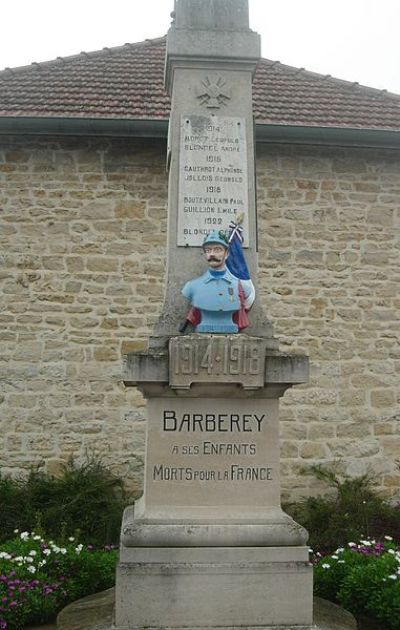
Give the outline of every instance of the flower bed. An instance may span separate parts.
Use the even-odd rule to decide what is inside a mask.
[[[65,605],[82,597],[114,586],[117,549],[109,544],[102,549],[96,549],[91,545],[83,545],[71,537],[62,545],[46,539],[37,533],[19,532],[15,530],[15,537],[0,546],[0,630],[20,630],[28,624],[41,624],[53,619]],[[333,554],[322,556],[318,553],[313,554],[315,594],[338,603],[357,616],[367,615],[381,623],[384,629],[400,630],[400,549],[388,535],[382,542],[364,538],[358,543],[350,543],[336,550]]]
[[[313,556],[314,568],[314,589],[316,595],[338,603],[357,616],[368,615],[382,623],[384,628],[395,630],[400,630],[400,549],[388,535],[382,543],[373,539],[365,539],[357,543],[349,542],[347,546],[337,549],[335,553],[327,556],[322,556],[318,553]]]
[[[20,533],[16,530],[15,537],[0,546],[0,630],[21,630],[26,624],[43,623],[54,618],[58,611],[68,603],[82,597],[111,587],[114,583],[117,558],[117,551],[114,546],[108,545],[102,549],[96,549],[91,545],[83,545],[71,537],[61,546],[50,540],[45,540],[40,534],[25,532]]]

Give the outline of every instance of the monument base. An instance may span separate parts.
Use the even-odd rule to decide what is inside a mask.
[[[198,629],[219,628],[260,628],[277,630],[281,628],[311,629],[313,625],[312,567],[308,560],[308,550],[307,546],[293,547],[218,547],[186,548],[126,547],[122,544],[117,576],[115,626],[117,630],[138,630],[144,628]]]
[[[308,532],[297,523],[279,507],[265,508],[258,514],[239,518],[224,519],[220,513],[203,510],[184,511],[182,515],[177,507],[174,518],[163,516],[163,512],[159,513],[155,510],[146,512],[143,500],[139,499],[134,506],[128,506],[124,511],[121,532],[121,542],[126,547],[263,547],[300,546],[306,545],[308,538]],[[140,514],[143,506],[144,513]]]

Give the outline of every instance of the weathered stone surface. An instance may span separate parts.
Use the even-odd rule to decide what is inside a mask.
[[[115,601],[115,589],[112,588],[94,595],[86,597],[70,604],[59,613],[56,626],[57,630],[110,630],[112,626],[114,605]]]
[[[248,395],[245,390],[264,390],[275,387],[276,391],[280,390],[279,397],[291,384],[299,384],[307,382],[309,377],[308,357],[299,355],[285,355],[277,352],[273,353],[269,351],[269,340],[242,334],[230,336],[193,334],[171,338],[169,346],[169,354],[164,350],[152,349],[148,352],[128,352],[125,361],[123,378],[126,385],[135,384],[145,391],[154,384],[166,385],[168,382],[173,390],[190,390],[195,385],[203,384],[240,385],[237,396]]]
[[[116,627],[122,630],[129,628],[156,627],[246,627],[295,624],[309,626],[312,622],[312,568],[308,561],[308,549],[304,547],[230,547],[143,548],[122,548],[117,573],[116,604]],[[152,595],[151,605],[145,597],[149,591]]]
[[[112,630],[112,623],[115,600],[115,588],[103,592],[77,601],[69,605],[58,615],[57,626],[52,624],[44,626],[28,628],[27,630],[60,630]],[[348,612],[331,602],[315,597],[314,602],[314,618],[312,630],[356,630],[357,624],[353,616]],[[292,626],[279,627],[275,626],[272,630],[292,630]],[[293,630],[303,630],[297,626]],[[201,630],[208,630],[204,626]],[[311,630],[310,627],[304,630]]]
[[[357,626],[356,620],[352,614],[332,602],[318,597],[314,597],[314,622],[317,630],[356,630]]]

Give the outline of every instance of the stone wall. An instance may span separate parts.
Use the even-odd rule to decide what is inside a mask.
[[[2,142],[0,172],[3,183],[1,195],[1,285],[3,296],[0,318],[1,366],[4,382],[2,396],[0,442],[1,464],[5,471],[27,467],[33,462],[45,460],[50,471],[57,471],[60,462],[72,455],[77,457],[97,453],[120,474],[134,481],[141,478],[143,458],[144,402],[136,390],[125,390],[121,380],[121,353],[144,347],[162,298],[167,186],[164,162],[164,144],[148,142],[70,139],[61,139]]]
[[[53,473],[70,455],[80,458],[96,453],[137,491],[141,486],[145,408],[141,394],[121,384],[121,354],[144,347],[162,302],[165,247],[167,178],[165,172],[165,145],[162,141],[32,137],[0,139],[0,284],[2,295],[0,314],[0,366],[2,382],[0,397],[0,464],[2,471],[15,473],[43,460]],[[400,474],[395,462],[400,453],[400,422],[398,377],[400,361],[399,325],[400,289],[400,159],[395,153],[345,149],[341,150],[264,145],[257,148],[261,298],[273,322],[283,351],[308,353],[311,359],[311,383],[286,392],[281,408],[283,488],[291,497],[320,490],[316,481],[299,473],[302,466],[317,462],[333,463],[353,475],[374,470],[380,490],[390,497],[398,496]]]
[[[281,409],[283,471],[286,489],[297,497],[306,481],[299,474],[301,468],[310,463],[329,462],[350,474],[376,473],[378,484],[386,495],[399,497],[400,473],[394,461],[400,457],[400,188],[400,159],[398,154],[363,150],[269,147],[264,145],[258,152],[258,205],[260,221],[260,266],[263,297],[283,350],[304,352],[310,356],[311,376],[309,385],[293,388],[286,393]]]

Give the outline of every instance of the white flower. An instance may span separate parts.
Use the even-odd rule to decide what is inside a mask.
[[[386,535],[385,534],[384,539],[388,541],[393,541],[393,538],[391,536]]]
[[[388,575],[389,579],[397,580],[397,575],[395,574],[390,575],[389,576]]]
[[[19,532],[19,529],[15,529],[14,532],[16,534],[20,533]]]
[[[72,542],[76,539],[72,536],[67,539],[71,542]]]
[[[395,550],[391,549],[389,549],[388,552],[389,554],[394,555],[396,554]]]
[[[343,560],[338,560],[338,563],[345,563],[345,561]]]
[[[29,552],[29,556],[35,556],[37,555],[37,551],[36,550],[32,550]]]
[[[322,567],[322,568],[326,569],[330,568],[330,564],[325,563],[321,565]]]
[[[36,568],[33,566],[31,565],[27,567],[27,570],[32,573],[35,573],[36,572]]]
[[[38,564],[39,567],[41,567],[45,565],[47,564],[45,563],[47,563],[45,559],[41,560]]]
[[[28,556],[23,559],[23,560],[29,563],[33,563],[33,558],[29,556]]]
[[[343,553],[344,549],[345,548],[339,547],[336,551],[335,553],[338,554]]]
[[[82,552],[83,544],[78,544],[76,548],[75,549],[76,553],[79,554],[80,554],[81,550]]]
[[[334,554],[330,557],[333,559],[337,560],[338,558],[338,556]]]
[[[60,550],[59,550],[61,554],[65,555],[67,553],[67,549],[65,548],[60,548]]]
[[[348,545],[350,547],[355,547],[357,546],[356,543],[352,542],[349,542]]]
[[[34,535],[33,538],[33,540],[38,541],[38,540],[42,540],[41,536],[39,535]]]
[[[20,538],[25,541],[28,540],[29,536],[29,533],[25,531],[20,534]]]
[[[23,562],[24,558],[21,556],[17,556],[19,557],[15,557],[14,560],[15,562],[19,563]]]
[[[371,541],[367,540],[361,540],[360,542],[365,546],[371,546],[372,542],[371,544]]]
[[[47,548],[46,547],[43,551],[43,554],[47,556],[51,554],[51,550]]]
[[[11,560],[12,558],[12,556],[6,552],[4,552],[0,551],[0,559]]]

